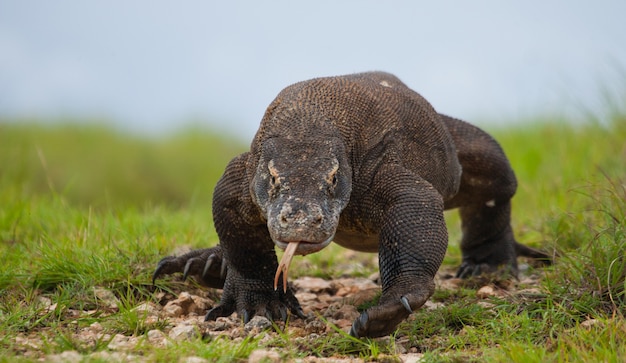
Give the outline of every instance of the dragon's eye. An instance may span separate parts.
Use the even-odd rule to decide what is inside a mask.
[[[335,187],[336,187],[338,182],[337,177],[336,175],[333,175],[332,182],[332,186]]]
[[[278,181],[279,181],[277,177],[279,171],[275,168],[273,159],[268,162],[268,169],[270,177],[269,183],[270,182],[270,187],[276,187]]]

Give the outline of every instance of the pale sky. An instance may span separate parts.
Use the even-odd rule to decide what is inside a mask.
[[[475,122],[504,123],[546,113],[572,115],[582,110],[601,111],[603,87],[626,94],[626,1],[429,1],[318,0],[314,2],[292,1],[62,1],[0,0],[0,118],[31,117],[46,119],[62,117],[83,118],[104,117],[117,127],[141,132],[162,133],[182,127],[193,120],[248,140],[252,137],[268,104],[284,86],[309,78],[374,70],[390,71],[429,100],[438,111]]]

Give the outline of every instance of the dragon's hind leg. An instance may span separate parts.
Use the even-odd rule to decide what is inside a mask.
[[[520,244],[515,240],[511,224],[511,199],[515,193],[517,186],[515,175],[500,145],[489,135],[480,129],[465,122],[442,115],[442,120],[448,128],[455,142],[458,158],[463,170],[459,192],[454,198],[445,202],[445,209],[459,208],[462,224],[462,233],[461,248],[463,255],[463,262],[457,274],[458,277],[466,277],[505,268],[513,275],[517,276],[517,256],[527,256],[549,262],[550,258],[547,254]]]

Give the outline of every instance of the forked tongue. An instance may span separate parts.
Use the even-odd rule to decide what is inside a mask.
[[[287,289],[288,273],[291,262],[294,255],[300,242],[290,242],[286,248],[277,268],[274,281],[274,289],[277,290],[278,288],[278,283],[281,273],[283,277],[283,290],[286,294]]]

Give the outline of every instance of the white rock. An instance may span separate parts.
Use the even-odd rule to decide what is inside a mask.
[[[178,325],[171,329],[168,335],[172,339],[178,341],[189,340],[194,338],[198,336],[198,332],[195,326],[191,325]]]
[[[344,278],[338,279],[334,281],[337,285],[347,287],[355,287],[359,290],[378,289],[380,288],[375,282],[368,278],[358,277],[360,278]]]
[[[423,308],[430,310],[438,309],[444,307],[445,305],[441,302],[434,302],[430,300],[428,300],[424,303]]]
[[[249,322],[245,324],[244,330],[248,333],[252,332],[257,333],[261,332],[272,327],[272,322],[268,319],[266,317],[260,316],[254,316]]]
[[[145,312],[148,314],[153,315],[158,313],[158,309],[155,305],[155,304],[149,302],[145,302],[143,303],[138,305],[132,309],[133,311],[140,312]]]
[[[27,347],[27,348],[35,350],[40,350],[41,348],[41,342],[22,336],[16,336],[14,342],[19,346]]]
[[[52,301],[50,298],[42,296],[38,296],[36,299],[39,304],[40,304],[48,310],[49,310],[52,305]]]
[[[99,287],[94,287],[93,289],[94,293],[98,300],[99,300],[108,308],[117,311],[119,308],[119,301],[115,295],[110,290]]]
[[[151,344],[159,346],[164,345],[166,344],[167,340],[167,336],[162,331],[155,329],[148,331],[147,336],[148,340]]]
[[[310,277],[304,277],[296,279],[292,282],[297,291],[302,291],[316,293],[327,291],[331,291],[332,287],[331,283],[325,280],[320,278]]]
[[[195,307],[195,312],[199,314],[202,314],[206,313],[206,310],[210,309],[214,303],[215,302],[210,299],[203,297],[195,295],[192,295],[192,299],[194,303]]]
[[[52,355],[48,357],[47,361],[57,363],[55,362],[64,363],[72,363],[77,362],[75,363],[81,362],[82,358],[81,354],[76,351],[72,350],[70,351],[65,351],[59,354]]]
[[[108,348],[112,350],[125,350],[129,349],[133,347],[133,345],[130,341],[130,337],[122,335],[123,334],[116,334],[113,338],[108,344]]]
[[[581,325],[580,326],[586,329],[590,329],[593,327],[600,327],[600,328],[604,327],[605,324],[601,321],[596,319],[588,319],[579,324]]]
[[[404,354],[400,355],[400,359],[401,359],[403,363],[417,363],[422,361],[423,355],[424,354],[418,353],[407,353],[409,354]]]
[[[182,316],[184,311],[182,307],[178,305],[173,301],[169,301],[163,308],[163,313],[167,316],[176,318]]]
[[[281,360],[279,353],[269,350],[259,349],[254,351],[249,355],[248,362],[250,363],[273,362],[280,362]]]
[[[186,357],[181,359],[179,362],[182,363],[208,363],[209,361],[203,358],[194,356],[189,356],[191,357]]]
[[[300,292],[295,294],[296,297],[301,304],[304,303],[311,301],[314,301],[318,299],[318,295],[314,293],[306,292]]]
[[[100,352],[95,352],[89,355],[90,361],[94,360],[98,361],[115,362],[144,362],[147,360],[143,357],[141,357],[130,354],[120,352],[98,351]]]
[[[495,307],[496,305],[492,303],[485,301],[479,301],[478,300],[477,305],[482,307],[483,308],[487,309],[491,309]]]
[[[102,325],[98,322],[94,322],[89,326],[89,330],[93,331],[91,332],[99,333],[103,331],[104,329]]]
[[[489,285],[486,285],[482,287],[476,292],[476,297],[484,299],[489,297],[500,296],[504,296],[505,292],[502,290]]]

